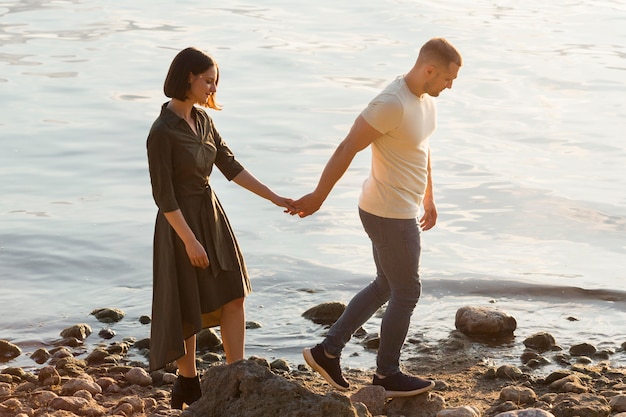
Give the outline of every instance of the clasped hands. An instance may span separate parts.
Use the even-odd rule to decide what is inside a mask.
[[[295,201],[291,199],[283,199],[278,205],[285,208],[284,212],[292,215],[297,215],[302,218],[310,215],[318,211],[323,203],[324,199],[312,192]]]

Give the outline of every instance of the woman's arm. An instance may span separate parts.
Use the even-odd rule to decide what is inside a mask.
[[[291,199],[279,196],[245,169],[243,169],[233,180],[235,183],[244,188],[265,199],[269,200],[276,205],[287,209],[288,210],[294,210],[293,204],[293,200]]]
[[[193,232],[188,225],[180,209],[174,211],[166,212],[164,214],[169,223],[183,242],[192,266],[204,269],[209,266],[209,260],[206,252],[201,243],[197,239]]]

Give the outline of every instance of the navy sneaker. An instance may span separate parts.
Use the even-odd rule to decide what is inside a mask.
[[[418,377],[405,374],[401,372],[383,378],[379,378],[376,374],[373,378],[373,385],[379,385],[386,389],[386,397],[404,397],[417,395],[431,390],[435,385],[434,381],[429,380]]]
[[[305,348],[303,351],[303,356],[306,362],[312,369],[316,371],[329,383],[335,388],[342,391],[346,391],[349,387],[349,383],[343,378],[340,363],[339,357],[335,358],[328,358],[326,355],[322,346],[319,344],[312,348]]]

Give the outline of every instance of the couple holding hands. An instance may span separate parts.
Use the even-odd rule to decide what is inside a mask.
[[[251,290],[245,262],[228,219],[210,184],[209,178],[214,166],[229,180],[285,209],[285,213],[306,217],[318,211],[357,153],[371,145],[371,171],[363,186],[358,205],[362,224],[371,241],[376,270],[375,279],[356,294],[320,344],[303,350],[304,360],[337,390],[348,390],[349,384],[342,375],[340,360],[342,350],[354,332],[384,304],[388,304],[381,323],[380,342],[372,384],[384,386],[388,397],[417,395],[432,388],[435,382],[402,372],[400,368],[400,351],[407,335],[411,316],[421,294],[419,266],[421,248],[419,231],[431,229],[436,224],[437,214],[433,193],[429,139],[436,126],[436,97],[453,83],[462,64],[461,54],[445,38],[432,38],[421,47],[415,64],[406,74],[399,76],[377,95],[357,117],[346,137],[338,146],[325,166],[315,190],[296,201],[278,195],[256,178],[240,164],[202,107],[219,110],[215,95],[219,81],[219,68],[214,59],[197,48],[187,48],[179,52],[171,63],[164,85],[164,93],[171,100],[164,104],[148,135],[147,150],[153,197],[158,208],[154,233],[153,266],[153,291],[150,368],[155,371],[176,360],[178,377],[172,390],[171,407],[180,409],[201,397],[200,383],[196,366],[196,334],[203,328],[219,325],[227,363],[244,359],[245,321],[244,300]]]

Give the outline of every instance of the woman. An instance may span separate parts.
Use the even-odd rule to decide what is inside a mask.
[[[244,261],[231,227],[221,205],[211,187],[209,177],[214,165],[230,180],[281,207],[292,209],[292,200],[279,196],[249,173],[236,159],[217,131],[211,118],[196,105],[221,110],[214,100],[219,78],[219,70],[216,63],[209,55],[195,48],[186,48],[177,54],[170,66],[164,85],[164,94],[172,100],[163,105],[159,116],[152,125],[147,141],[147,150],[153,197],[158,207],[154,237],[152,326],[151,331],[150,369],[157,370],[175,360],[178,368],[178,378],[172,390],[171,407],[180,409],[200,398],[201,394],[195,359],[197,332],[204,328],[219,325],[228,364],[243,359],[245,326],[244,299],[251,290]]]

